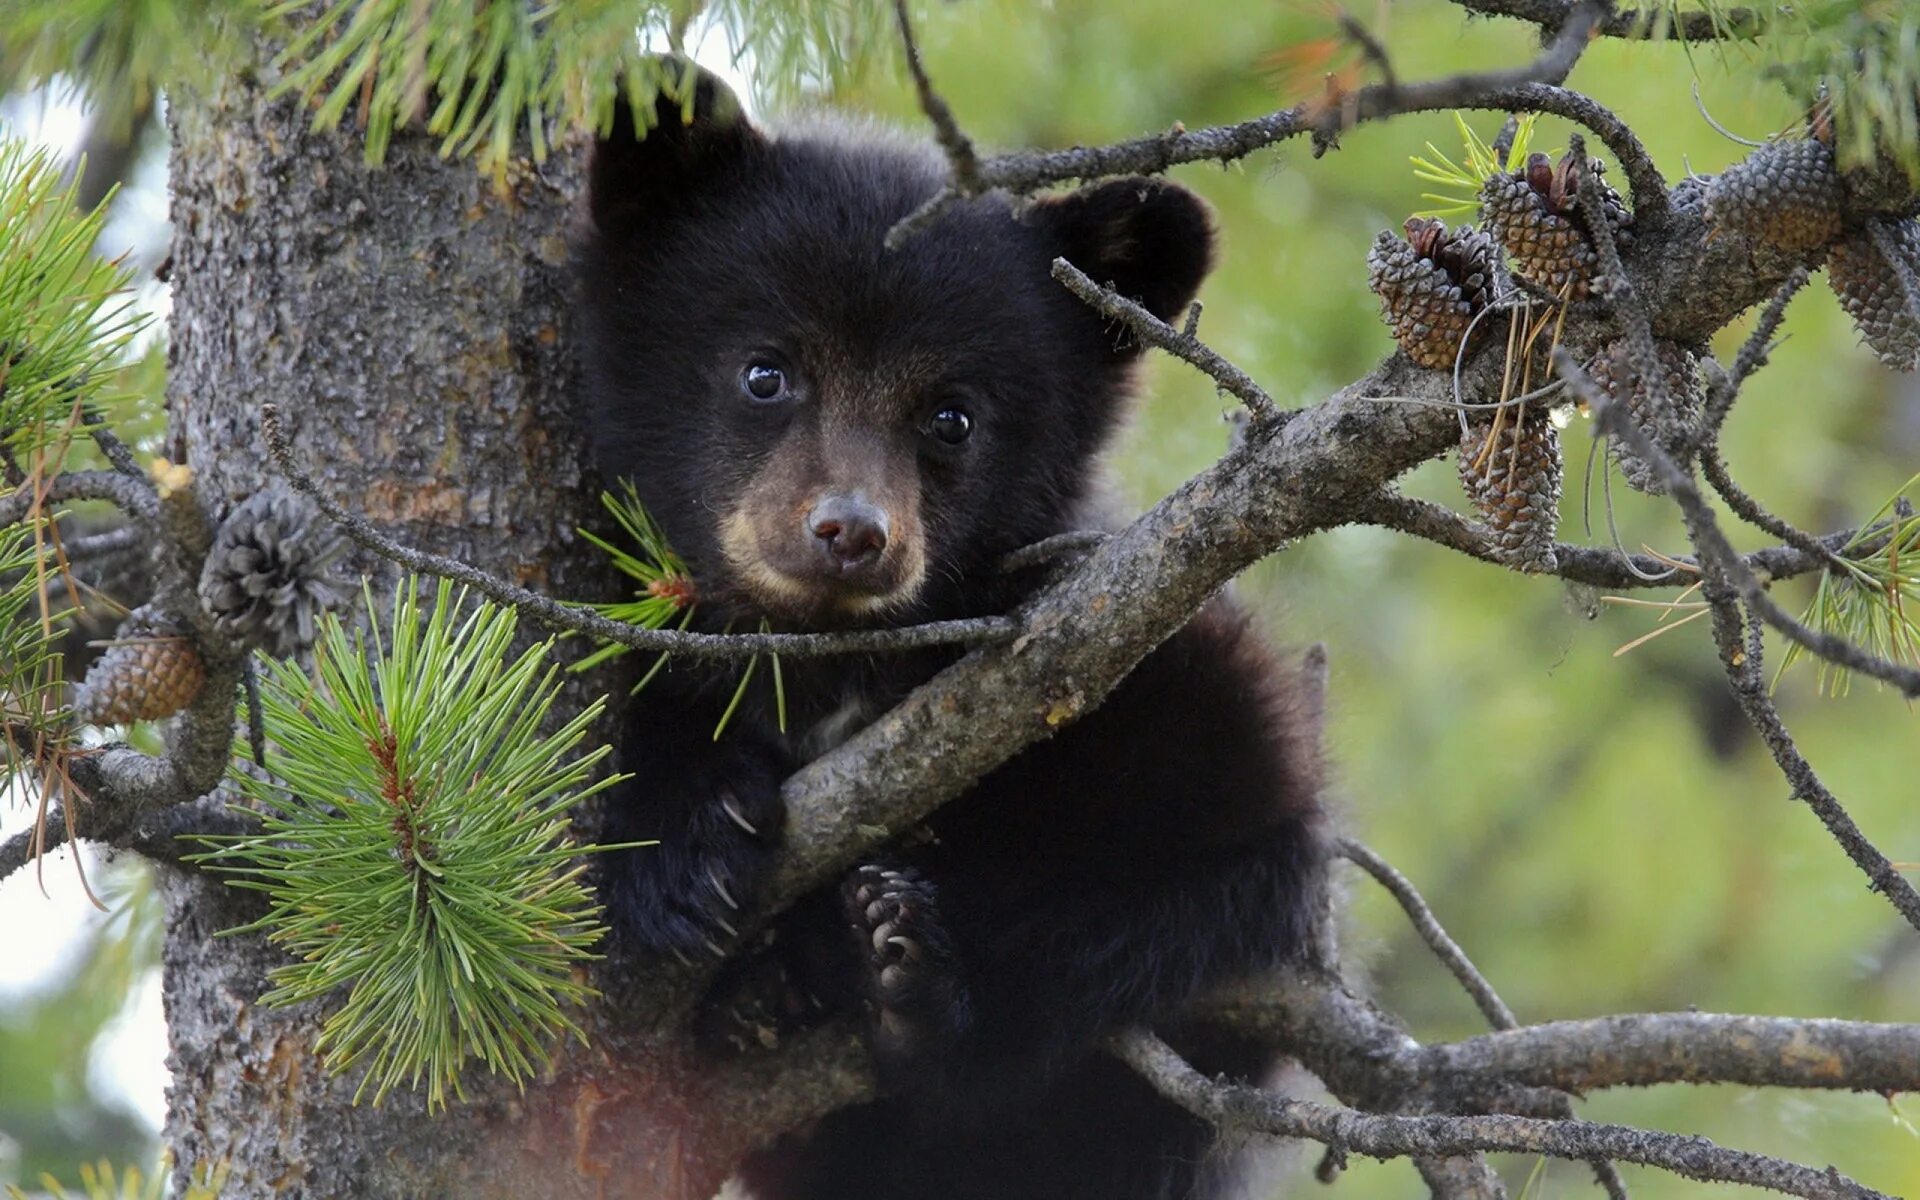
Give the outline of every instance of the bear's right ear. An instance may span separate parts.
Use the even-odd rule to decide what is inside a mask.
[[[765,139],[751,125],[737,96],[716,76],[683,57],[663,56],[656,60],[659,83],[652,105],[636,111],[629,88],[623,84],[615,100],[612,129],[594,145],[589,173],[589,203],[594,224],[605,233],[640,216],[763,144]]]

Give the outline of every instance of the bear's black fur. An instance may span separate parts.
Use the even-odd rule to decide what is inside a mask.
[[[602,471],[631,481],[697,580],[699,627],[810,629],[913,622],[1007,611],[1040,580],[993,569],[1008,551],[1090,522],[1097,457],[1122,416],[1139,348],[1049,278],[1058,255],[1170,319],[1190,302],[1212,259],[1210,217],[1196,196],[1164,180],[1113,180],[1016,209],[998,194],[958,204],[896,252],[881,239],[943,182],[938,155],[868,129],[829,125],[771,137],[752,127],[716,82],[702,77],[690,121],[664,100],[644,141],[624,112],[592,159],[590,222],[579,243],[583,367]],[[836,891],[800,904],[781,924],[790,945],[831,945],[798,969],[824,1003],[862,1003],[885,1096],[765,1151],[743,1173],[762,1200],[1165,1200],[1217,1193],[1225,1172],[1209,1161],[1210,1133],[1094,1047],[1100,1034],[1141,1022],[1178,1036],[1177,1014],[1210,985],[1265,969],[1300,951],[1323,884],[1316,715],[1231,602],[1218,599],[1150,657],[1098,710],[1012,759]],[[785,662],[786,734],[778,730],[770,689],[752,687],[723,737],[712,736],[740,668],[676,662],[633,701],[619,760],[639,777],[616,795],[611,838],[659,840],[609,861],[603,892],[621,937],[640,950],[702,956],[725,948],[781,837],[780,780],[901,698],[955,656],[940,652]],[[1271,1064],[1258,1050],[1189,1031],[1181,1045],[1203,1070],[1258,1076]]]

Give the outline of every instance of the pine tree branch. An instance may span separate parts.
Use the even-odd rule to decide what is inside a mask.
[[[1821,1171],[1771,1156],[1724,1148],[1702,1137],[1661,1133],[1622,1126],[1503,1115],[1455,1116],[1378,1115],[1286,1098],[1250,1086],[1209,1081],[1152,1033],[1137,1030],[1115,1037],[1111,1049],[1169,1099],[1223,1129],[1308,1139],[1381,1159],[1417,1155],[1436,1157],[1482,1152],[1532,1153],[1573,1160],[1609,1159],[1657,1167],[1692,1180],[1740,1184],[1818,1200],[1888,1200],[1831,1168]]]
[[[1282,418],[1277,404],[1250,376],[1189,333],[1174,329],[1136,302],[1100,286],[1068,260],[1058,257],[1052,264],[1052,276],[1085,303],[1103,315],[1126,326],[1143,343],[1159,348],[1202,371],[1215,381],[1217,388],[1241,399],[1257,422],[1272,422]]]
[[[1393,492],[1383,492],[1355,509],[1353,521],[1407,533],[1485,562],[1501,565],[1490,544],[1485,527],[1441,505]],[[1612,590],[1634,590],[1672,586],[1669,561],[1645,555],[1623,555],[1614,550],[1557,542],[1555,546],[1556,568],[1544,573],[1587,586]],[[1818,550],[1789,545],[1761,549],[1740,557],[1743,565],[1757,576],[1773,582],[1824,570],[1836,552],[1860,536],[1862,531],[1856,528],[1825,535],[1812,543]],[[1872,535],[1862,544],[1870,554],[1886,534]],[[1681,556],[1674,560],[1696,566],[1694,558]]]
[[[1342,838],[1339,843],[1340,854],[1366,871],[1394,897],[1416,932],[1473,999],[1488,1022],[1498,1031],[1518,1028],[1518,1019],[1439,921],[1411,881],[1371,849],[1351,838]],[[1627,1191],[1615,1165],[1603,1159],[1591,1162],[1597,1181],[1613,1200],[1623,1200]],[[1566,1120],[1574,1119],[1571,1097],[1562,1095],[1553,1106],[1552,1116]]]
[[[143,477],[135,478],[112,471],[77,471],[63,473],[43,483],[38,497],[31,481],[0,498],[0,526],[19,523],[38,507],[67,502],[95,500],[111,502],[130,516],[151,520],[158,515],[157,499],[152,485]]]
[[[1748,40],[1762,35],[1768,26],[1764,13],[1750,8],[1727,9],[1717,14],[1705,11],[1676,11],[1677,3],[1666,7],[1614,12],[1594,28],[1597,36],[1633,40],[1671,40],[1697,42],[1727,40]],[[1509,17],[1537,24],[1546,32],[1563,26],[1573,5],[1569,0],[1452,0],[1459,7],[1479,15]]]
[[[746,658],[767,652],[796,658],[856,653],[882,653],[945,645],[989,645],[1011,641],[1020,634],[1021,622],[1011,615],[968,618],[892,628],[830,633],[747,633],[709,634],[670,629],[654,629],[613,620],[591,609],[562,602],[507,581],[459,560],[409,547],[382,532],[319,490],[315,481],[298,466],[280,423],[276,405],[262,405],[262,430],[271,458],[293,488],[308,495],[354,542],[408,570],[451,580],[547,625],[637,649],[713,658]]]
[[[1667,1084],[1711,1084],[1895,1093],[1913,1090],[1920,1081],[1920,1025],[1688,1012],[1625,1015],[1538,1024],[1426,1048],[1422,1053],[1435,1071],[1494,1075],[1514,1083],[1576,1092]]]
[[[1342,838],[1338,844],[1341,855],[1362,868],[1393,896],[1422,940],[1469,994],[1489,1024],[1500,1031],[1515,1028],[1518,1022],[1511,1010],[1440,923],[1412,883],[1389,863],[1363,844],[1351,838]]]
[[[1357,89],[1334,104],[1306,103],[1241,123],[1189,131],[1179,126],[1164,133],[1101,146],[1003,155],[980,160],[955,158],[949,146],[951,180],[923,205],[896,224],[886,237],[887,248],[898,249],[956,202],[997,189],[1021,196],[1057,183],[1133,174],[1159,174],[1174,166],[1201,161],[1232,162],[1293,136],[1311,134],[1317,155],[1337,143],[1339,133],[1356,125],[1409,113],[1484,106],[1487,97],[1512,89],[1532,84],[1559,85],[1569,74],[1610,5],[1602,0],[1574,0],[1557,33],[1538,58],[1523,66],[1411,83],[1377,83]]]

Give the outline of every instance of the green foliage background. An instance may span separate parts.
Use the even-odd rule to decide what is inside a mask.
[[[1920,1021],[1920,939],[1877,898],[1787,789],[1730,702],[1699,623],[1617,658],[1612,651],[1651,628],[1645,610],[1609,609],[1550,580],[1525,579],[1392,534],[1356,528],[1315,538],[1256,568],[1241,588],[1284,641],[1328,643],[1334,670],[1330,740],[1351,827],[1411,875],[1524,1020],[1681,1008]],[[1246,117],[1292,101],[1264,56],[1330,32],[1324,10],[1304,0],[1057,0],[1048,6],[969,0],[920,14],[929,67],[968,130],[988,147],[1055,146]],[[1426,204],[1406,159],[1430,141],[1452,151],[1452,121],[1439,115],[1359,129],[1323,161],[1294,144],[1230,168],[1194,166],[1176,174],[1214,202],[1222,230],[1222,265],[1206,289],[1202,334],[1282,399],[1309,403],[1368,369],[1391,345],[1363,279],[1371,237]],[[1814,286],[1793,304],[1786,343],[1736,411],[1725,441],[1731,467],[1763,501],[1800,525],[1835,529],[1868,514],[1920,465],[1920,381],[1887,375],[1860,348],[1831,294]],[[1883,1097],[1668,1088],[1597,1095],[1584,1114],[1709,1135],[1718,1141],[1842,1168],[1890,1194],[1920,1194],[1920,1138]],[[1789,125],[1795,107],[1741,50],[1687,56],[1678,46],[1599,44],[1571,81],[1622,113],[1670,173],[1717,170],[1745,154],[1696,115],[1688,91],[1697,64],[1705,103],[1723,124],[1755,138]],[[1804,748],[1863,825],[1896,860],[1920,860],[1914,713],[1894,696],[1863,684],[1838,701],[1817,697],[1811,670],[1784,680],[1780,701]],[[1229,403],[1183,365],[1155,358],[1133,430],[1114,459],[1126,496],[1146,504],[1219,452]],[[1370,883],[1355,881],[1348,949],[1423,1039],[1465,1036],[1481,1028],[1475,1012]],[[1451,4],[1365,5],[1406,78],[1509,63],[1535,52],[1535,31],[1515,22],[1465,21]],[[873,71],[839,87],[830,100],[920,128],[920,118],[897,72]],[[1670,551],[1682,545],[1670,506],[1614,487],[1623,538]],[[1364,1198],[1416,1194],[1408,1167],[1355,1160],[1338,1194]],[[0,1074],[0,1114],[75,1100],[42,1094],[10,1053]],[[1628,1168],[1642,1198],[1738,1194]],[[1580,424],[1566,437],[1572,479],[1562,536],[1582,537],[1577,478],[1589,441]],[[1557,1164],[1527,1187],[1537,1195],[1592,1195],[1583,1167]],[[73,1024],[74,1011],[50,1004],[0,1015],[9,1030]],[[1459,505],[1450,463],[1420,471],[1410,490]],[[1538,140],[1563,146],[1568,127],[1547,119]],[[1535,1164],[1503,1163],[1518,1194]],[[1797,608],[1811,584],[1782,589]]]

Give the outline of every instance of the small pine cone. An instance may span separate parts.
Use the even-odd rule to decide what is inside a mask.
[[[1786,253],[1804,253],[1829,244],[1841,233],[1842,188],[1831,147],[1813,137],[1769,142],[1713,180],[1707,190],[1707,214],[1710,224],[1761,238]]]
[[[1368,257],[1369,285],[1380,298],[1382,313],[1403,350],[1419,365],[1433,369],[1451,369],[1475,315],[1491,301],[1499,257],[1493,241],[1480,231],[1465,227],[1449,232],[1440,220],[1408,219],[1405,240],[1383,230]]]
[[[119,725],[138,720],[158,720],[181,710],[194,701],[205,681],[205,668],[190,638],[166,621],[150,606],[143,606],[129,615],[116,634],[115,640],[93,663],[73,696],[73,712],[82,722],[95,725]]]
[[[1900,263],[1889,262],[1869,232],[1858,233],[1834,244],[1828,254],[1828,281],[1867,344],[1882,363],[1896,370],[1911,371],[1920,368],[1920,297],[1910,294],[1908,284],[1920,291],[1920,222],[1910,218],[1885,227]]]
[[[249,647],[259,647],[280,658],[296,654],[313,645],[319,615],[344,603],[348,594],[332,570],[347,548],[346,540],[329,524],[310,498],[273,486],[248,498],[224,520],[206,560],[199,586],[199,596],[220,630]]]
[[[1495,554],[1504,564],[1523,572],[1551,571],[1557,564],[1554,551],[1562,477],[1562,461],[1557,430],[1545,413],[1524,408],[1506,415],[1498,439],[1488,448],[1492,422],[1471,424],[1460,442],[1458,468],[1465,491],[1493,532]]]
[[[1608,395],[1624,401],[1628,418],[1671,457],[1685,460],[1699,434],[1705,399],[1704,384],[1696,358],[1678,343],[1660,341],[1655,349],[1665,376],[1665,390],[1671,406],[1664,413],[1656,412],[1644,380],[1638,382],[1622,396],[1619,383],[1624,376],[1624,343],[1615,343],[1605,348],[1586,366],[1587,375]],[[1656,472],[1620,438],[1609,438],[1609,454],[1629,485],[1644,494],[1663,495],[1668,490]]]
[[[1596,254],[1572,218],[1549,211],[1549,201],[1530,184],[1524,173],[1495,175],[1484,182],[1481,199],[1488,227],[1513,258],[1518,274],[1537,286],[1557,296],[1565,288],[1570,299],[1585,299],[1596,272]]]

